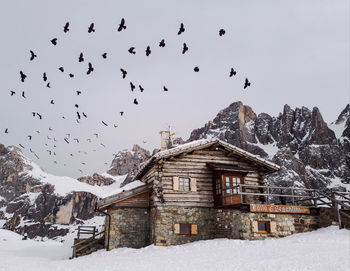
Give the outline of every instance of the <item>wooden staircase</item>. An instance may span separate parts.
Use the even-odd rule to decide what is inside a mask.
[[[70,259],[90,254],[96,251],[105,247],[104,243],[105,241],[105,230],[98,232],[95,226],[78,226],[78,229],[77,238],[74,239],[74,243],[72,247],[73,249],[73,253],[71,258]]]

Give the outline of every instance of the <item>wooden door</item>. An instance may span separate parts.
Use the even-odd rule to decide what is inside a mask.
[[[223,201],[223,205],[229,205],[240,204],[241,202],[241,197],[239,193],[239,187],[237,187],[238,184],[242,184],[243,183],[243,179],[241,175],[229,174],[222,174]]]

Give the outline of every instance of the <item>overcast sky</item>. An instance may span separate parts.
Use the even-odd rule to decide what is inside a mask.
[[[46,171],[57,175],[82,176],[78,169],[87,174],[104,171],[109,167],[113,154],[136,143],[150,150],[160,145],[159,131],[170,125],[177,136],[187,139],[191,131],[214,118],[218,111],[238,100],[252,107],[257,114],[264,112],[276,117],[286,103],[293,108],[303,106],[311,108],[317,105],[327,122],[334,121],[350,99],[349,80],[349,1],[294,0],[288,1],[163,1],[88,1],[84,0],[36,1],[3,0],[0,9],[0,78],[0,143],[11,146],[21,144],[26,148],[22,151]],[[77,123],[75,103],[88,117]],[[116,31],[121,18],[125,18],[127,29],[121,32]],[[47,88],[41,76],[45,70],[52,88]],[[130,80],[137,88],[140,83],[145,90],[142,94],[138,89],[130,91]],[[243,83],[247,76],[251,82],[251,87],[243,91]],[[92,63],[95,69],[90,75],[86,75],[88,62]],[[29,61],[30,55],[29,50],[33,50],[39,56],[33,61]],[[93,21],[97,32],[88,34],[87,30]],[[182,21],[186,30],[182,35],[176,35]],[[228,76],[231,66],[238,72],[232,79]],[[20,80],[20,69],[28,76],[23,84]],[[190,50],[182,56],[181,52],[184,41]],[[64,34],[63,25],[70,21],[70,31]],[[84,53],[85,62],[79,63],[78,59],[80,52]],[[146,58],[145,49],[149,45],[153,52]],[[161,49],[158,44],[161,39],[165,39],[166,47]],[[129,54],[128,49],[132,46],[136,48],[136,55]],[[42,121],[32,115],[33,111],[43,115]],[[127,70],[127,77],[122,79],[120,68]],[[223,27],[227,33],[220,38],[218,32]],[[54,38],[59,39],[56,47],[49,41]],[[70,134],[70,145],[63,141]],[[197,74],[192,70],[196,65],[200,70]],[[100,56],[107,51],[107,60]],[[62,66],[66,70],[62,73],[57,69]],[[16,91],[16,95],[10,96],[10,90]],[[163,86],[169,88],[168,92],[163,92]],[[135,97],[140,104],[132,104]],[[76,77],[70,78],[68,73],[73,73]],[[75,95],[77,90],[83,93],[79,96]],[[25,91],[26,100],[20,96]],[[50,150],[57,156],[48,155]],[[41,158],[36,158],[30,149]],[[121,118],[119,111],[125,112]],[[3,133],[7,127],[9,134]]]

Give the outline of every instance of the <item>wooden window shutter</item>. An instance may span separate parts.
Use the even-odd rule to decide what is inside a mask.
[[[252,231],[254,232],[258,232],[258,222],[257,221],[253,221],[252,224]]]
[[[173,190],[179,190],[179,177],[175,177],[174,175],[173,180]]]
[[[190,181],[190,190],[196,192],[197,192],[197,183],[196,178],[191,178]]]
[[[192,224],[191,227],[191,234],[193,235],[197,235],[198,233],[198,226],[196,224]]]
[[[275,221],[271,221],[270,224],[270,232],[272,233],[276,233],[277,231],[277,223]]]
[[[176,234],[180,234],[180,224],[175,224],[174,227],[174,233]]]

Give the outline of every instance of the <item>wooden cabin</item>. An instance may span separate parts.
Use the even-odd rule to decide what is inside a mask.
[[[318,222],[316,217],[311,213],[309,207],[297,206],[294,201],[296,196],[302,194],[294,188],[287,193],[276,190],[271,192],[271,187],[266,186],[265,179],[266,175],[278,171],[280,166],[218,139],[214,138],[195,141],[169,149],[163,144],[163,151],[157,153],[148,160],[137,173],[135,180],[143,181],[144,185],[103,199],[98,202],[98,210],[106,214],[106,248],[111,249],[117,247],[129,247],[140,248],[151,244],[160,245],[173,245],[185,243],[197,240],[204,240],[222,237],[244,239],[260,239],[269,236],[284,236],[297,232],[306,231],[315,228]],[[276,205],[270,202],[272,196],[287,198],[286,205]],[[291,192],[293,196],[289,198]]]

